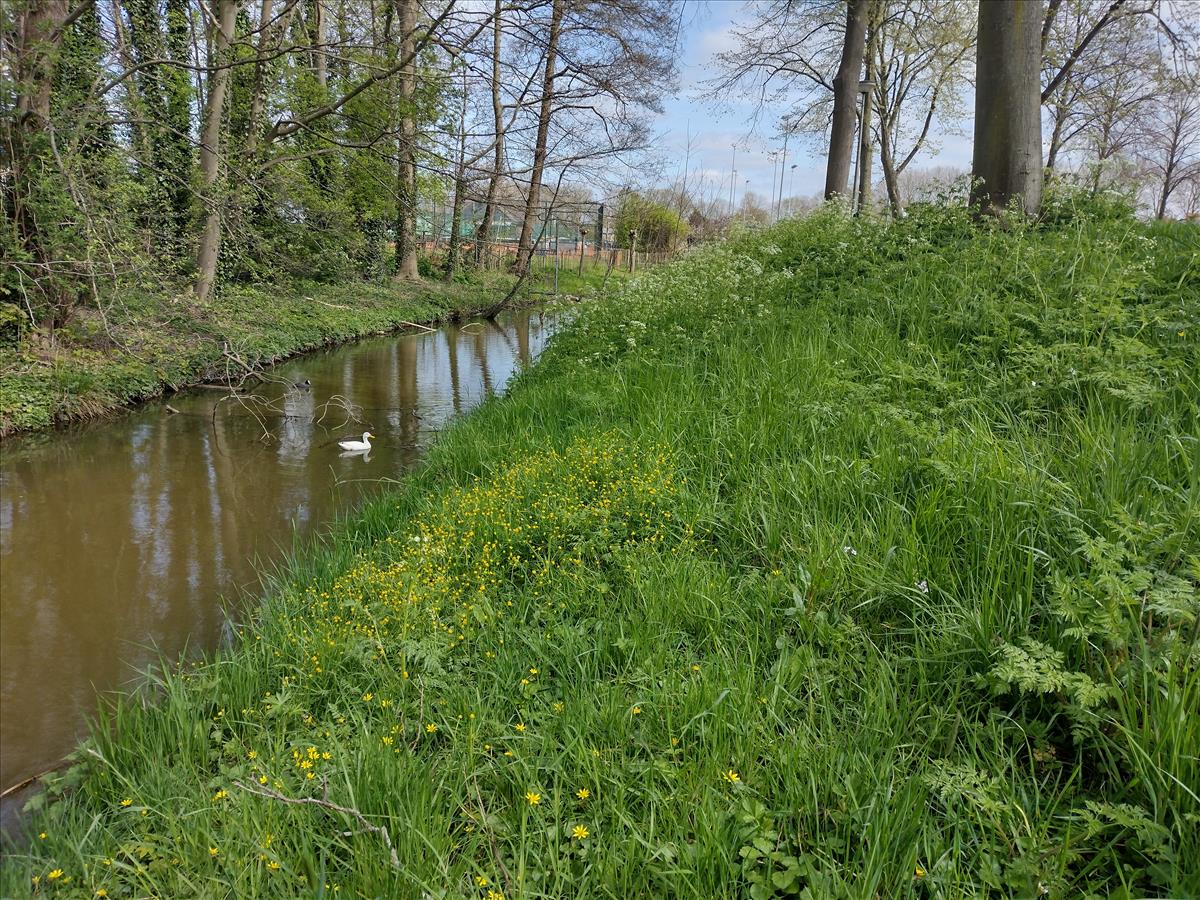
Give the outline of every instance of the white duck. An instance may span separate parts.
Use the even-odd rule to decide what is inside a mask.
[[[351,440],[339,441],[338,444],[343,450],[350,451],[369,451],[371,447],[370,439],[376,436],[368,432],[364,432],[362,436],[362,441]]]

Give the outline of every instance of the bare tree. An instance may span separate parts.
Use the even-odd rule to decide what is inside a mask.
[[[554,89],[558,59],[558,43],[566,4],[566,0],[553,0],[547,38],[543,80],[532,166],[524,216],[517,249],[517,274],[525,274],[528,270],[533,251],[533,228],[538,216],[543,175],[546,161],[550,121],[554,104]]]
[[[493,36],[489,87],[494,121],[494,162],[489,176],[483,216],[477,232],[476,243],[476,264],[479,263],[484,246],[491,233],[494,216],[497,190],[503,171],[505,147],[504,136],[505,130],[501,83],[502,37],[503,33],[503,0],[495,0],[495,8],[493,16]]]
[[[1155,99],[1152,113],[1138,153],[1144,167],[1154,199],[1154,213],[1159,220],[1167,217],[1172,198],[1181,187],[1188,186],[1184,193],[1195,193],[1194,183],[1200,179],[1200,81],[1193,72],[1184,72],[1168,74],[1164,79],[1161,92]]]
[[[852,141],[860,69],[844,56],[855,51],[855,34],[846,30],[857,14],[855,6],[814,0],[774,0],[755,7],[751,22],[734,30],[737,47],[716,57],[720,74],[707,84],[708,95],[719,101],[736,95],[753,97],[757,117],[777,115],[783,130],[830,149],[827,184],[844,193],[851,158],[838,141],[845,139],[846,119],[831,129],[835,90],[833,73],[847,63],[850,73],[841,83],[850,113],[849,126]],[[871,95],[868,129],[874,140],[860,147],[860,185],[868,196],[874,143],[878,144],[892,209],[901,210],[896,184],[901,173],[929,144],[932,122],[954,119],[974,37],[973,8],[953,0],[882,0],[877,4],[867,3],[862,25],[870,24],[871,40],[866,62],[867,76],[876,84]]]
[[[880,37],[876,44],[874,101],[879,113],[877,131],[884,181],[893,214],[902,214],[903,200],[899,184],[900,177],[923,149],[930,145],[931,125],[938,120],[946,130],[952,130],[962,108],[961,86],[966,77],[964,71],[975,42],[975,29],[971,11],[955,0],[904,0],[892,3],[880,24]]]

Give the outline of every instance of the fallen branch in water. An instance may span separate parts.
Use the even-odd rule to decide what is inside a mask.
[[[234,781],[233,785],[249,793],[288,804],[295,805],[312,805],[349,816],[358,821],[365,830],[380,835],[389,852],[391,865],[398,871],[401,867],[397,853],[391,841],[388,831],[385,826],[372,824],[363,814],[356,809],[335,804],[328,800],[328,782],[323,780],[323,798],[307,797],[295,798],[289,797],[268,787],[257,787]]]

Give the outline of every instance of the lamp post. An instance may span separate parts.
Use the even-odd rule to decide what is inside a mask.
[[[874,81],[865,79],[859,82],[858,87],[861,103],[859,118],[859,131],[858,152],[856,156],[854,182],[852,193],[852,210],[856,214],[861,210],[862,194],[860,179],[860,168],[864,149],[868,147],[869,137],[869,96],[874,87]]]

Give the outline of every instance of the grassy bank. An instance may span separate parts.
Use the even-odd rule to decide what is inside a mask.
[[[157,294],[124,297],[106,315],[81,313],[50,342],[42,333],[25,337],[19,350],[0,367],[0,435],[98,415],[165,391],[223,375],[225,368],[222,347],[227,343],[249,362],[269,362],[315,347],[401,327],[404,322],[428,322],[453,313],[477,309],[506,284],[467,285],[431,283],[414,287],[365,284],[338,286],[314,284],[282,289],[229,288],[204,307],[197,307],[188,296],[172,300]]]
[[[301,284],[285,288],[228,287],[202,308],[186,296],[171,298],[159,293],[126,293],[103,314],[84,309],[51,339],[44,333],[27,334],[17,348],[6,348],[0,360],[0,435],[98,416],[137,401],[226,374],[225,344],[250,363],[269,363],[314,348],[403,327],[405,323],[428,323],[454,315],[471,314],[492,304],[512,287],[513,277],[487,271],[466,282],[425,281],[417,285],[351,283],[343,285]],[[560,294],[588,294],[597,291],[604,272],[588,270],[582,277],[564,271],[560,280]],[[539,274],[524,290],[522,295],[549,289],[546,275]],[[618,271],[609,282],[614,285],[626,276]]]
[[[699,253],[641,276],[613,300],[590,305],[514,389],[445,434],[417,474],[338,529],[328,548],[296,560],[234,647],[199,669],[165,675],[153,710],[129,702],[112,712],[34,817],[32,847],[10,852],[0,875],[3,896],[732,897],[1190,896],[1200,892],[1200,661],[1197,588],[1200,577],[1200,280],[1196,231],[1070,217],[1030,230],[978,230],[961,211],[925,210],[890,226],[819,215]]]

